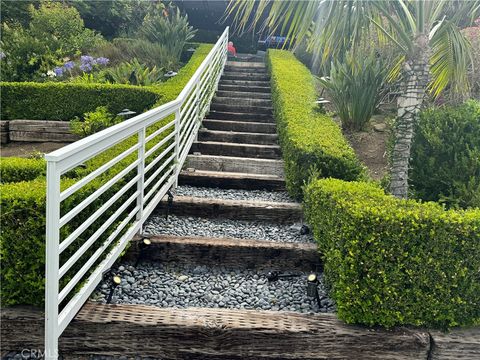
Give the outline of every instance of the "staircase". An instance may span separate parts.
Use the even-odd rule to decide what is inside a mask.
[[[210,112],[204,121],[198,135],[198,139],[193,145],[184,170],[181,172],[179,182],[184,185],[253,190],[257,189],[284,190],[285,186],[283,165],[276,129],[275,121],[272,114],[272,107],[269,78],[264,62],[248,62],[228,61],[215,97],[212,102]]]
[[[165,198],[145,224],[142,235],[134,239],[126,255],[115,264],[59,339],[60,354],[67,359],[111,359],[147,357],[153,359],[341,359],[349,358],[378,359],[400,359],[427,358],[428,335],[412,330],[374,331],[346,325],[331,314],[336,309],[323,286],[318,251],[311,235],[302,230],[302,208],[285,193],[284,169],[272,111],[269,80],[264,63],[256,61],[242,62],[228,62],[209,113],[192,147],[186,164],[180,176],[171,208]],[[28,349],[40,349],[43,345],[43,315],[27,307],[2,313],[3,323],[9,326],[1,331],[9,334],[9,349],[24,349],[26,344],[16,340],[28,335]],[[307,274],[317,273],[318,302],[307,294]],[[117,287],[112,281],[118,275],[121,280]],[[15,353],[5,359],[19,358]],[[113,294],[111,303],[107,303],[109,294]],[[271,277],[277,271],[278,279]]]

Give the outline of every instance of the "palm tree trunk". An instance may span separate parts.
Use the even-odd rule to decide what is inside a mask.
[[[408,198],[408,179],[409,163],[411,148],[414,132],[415,122],[421,109],[425,97],[429,76],[429,52],[428,39],[420,35],[416,42],[416,55],[411,57],[404,65],[404,88],[402,94],[397,101],[397,106],[398,110],[396,122],[395,137],[395,142],[392,159],[390,191],[394,196],[400,198]]]

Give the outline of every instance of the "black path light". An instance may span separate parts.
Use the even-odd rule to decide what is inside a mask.
[[[120,284],[121,283],[121,279],[119,276],[112,273],[112,269],[108,270],[102,274],[102,278],[104,279],[111,276],[111,282],[109,292],[109,294],[106,301],[107,304],[110,304],[115,290]]]
[[[137,266],[141,260],[145,257],[145,255],[147,248],[151,245],[151,241],[149,237],[148,236],[144,236],[139,244],[139,252],[135,265],[136,268]]]
[[[318,284],[319,282],[316,274],[313,273],[307,276],[307,296],[313,298],[315,298],[317,302],[319,309],[321,306],[320,301],[320,297],[318,291]]]
[[[166,211],[165,219],[168,220],[169,213],[173,207],[173,206],[174,195],[171,190],[168,190],[167,194],[168,196]]]

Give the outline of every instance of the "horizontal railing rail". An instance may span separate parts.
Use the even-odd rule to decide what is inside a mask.
[[[45,355],[47,359],[57,359],[59,337],[136,233],[140,232],[144,222],[169,190],[177,184],[179,174],[200,126],[203,116],[207,113],[227,59],[228,27],[175,100],[153,109],[45,155],[47,164],[46,249],[45,321]],[[62,176],[106,152],[120,152],[77,181],[62,182]],[[61,205],[95,180],[104,180],[96,187],[89,187],[90,193],[80,199],[78,205],[66,207]],[[62,232],[62,228],[68,226],[80,216],[82,220],[75,224],[73,231]],[[93,233],[85,236],[88,230]],[[68,188],[62,189],[67,182]],[[126,150],[122,146],[129,146]]]

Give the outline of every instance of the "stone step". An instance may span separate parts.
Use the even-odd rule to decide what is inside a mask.
[[[283,160],[250,158],[243,158],[227,156],[201,155],[188,155],[183,169],[194,169],[200,171],[226,172],[237,173],[253,174],[273,176],[280,178],[284,178],[284,165]]]
[[[255,94],[262,93],[268,94],[270,97],[271,90],[270,85],[266,86],[254,86],[250,85],[228,84],[222,84],[220,81],[218,88],[218,90],[225,91],[234,91],[238,92],[255,93]]]
[[[252,106],[271,107],[273,102],[269,99],[255,98],[254,95],[250,98],[242,97],[226,96],[221,96],[217,94],[213,100],[213,104],[223,104],[228,106],[233,103],[237,106],[243,106],[250,107]]]
[[[220,79],[220,85],[235,85],[239,86],[256,87],[266,87],[270,88],[270,82],[268,81],[245,80],[241,80],[223,79],[224,78]]]
[[[226,65],[224,70],[225,72],[244,73],[267,74],[268,74],[267,71],[266,66],[238,66]]]
[[[184,196],[175,196],[172,208],[170,209],[170,213],[179,216],[194,216],[204,218],[219,218],[235,220],[254,221],[261,221],[278,224],[294,223],[302,220],[302,206],[298,203],[293,203],[251,200],[234,200]],[[167,203],[166,196],[156,209],[157,213],[165,214]]]
[[[240,132],[222,131],[216,131],[203,129],[199,129],[198,138],[201,141],[208,141],[227,142],[234,143],[257,144],[276,144],[278,139],[278,135],[274,134],[254,133]]]
[[[249,91],[237,91],[223,90],[219,90],[215,93],[217,97],[224,97],[233,99],[244,98],[264,99],[271,100],[271,94],[269,93],[264,93]]]
[[[259,106],[239,105],[232,103],[229,104],[212,102],[210,109],[214,111],[231,112],[243,113],[250,114],[257,114],[268,115],[272,116],[272,106]]]
[[[259,114],[243,113],[227,111],[221,111],[211,110],[207,116],[207,119],[220,120],[240,121],[249,122],[258,122],[271,123],[275,123],[275,121],[272,114]]]
[[[264,62],[250,62],[232,61],[227,61],[226,65],[227,67],[244,68],[242,67],[249,68],[266,68],[266,66]]]
[[[281,159],[281,154],[280,147],[276,145],[248,144],[223,142],[203,141],[195,141],[192,145],[190,153],[197,153],[209,155],[217,155],[234,157],[272,159]]]
[[[268,190],[276,191],[277,190],[285,191],[285,180],[279,176],[233,172],[224,172],[200,170],[194,171],[180,171],[179,182],[180,185],[188,185],[202,187],[212,187],[228,189]]]
[[[222,266],[240,269],[242,268],[273,271],[299,270],[304,271],[313,271],[320,267],[320,257],[315,243],[293,243],[266,241],[250,239],[178,236],[164,235],[149,235],[150,242],[149,251],[143,255],[145,260],[158,261],[164,263],[187,264],[195,264],[205,266]],[[142,238],[137,238],[132,241],[132,245],[127,253],[126,258],[137,259]],[[178,205],[175,197],[173,209]]]
[[[258,81],[269,81],[269,76],[265,73],[257,73],[241,72],[225,71],[222,76],[223,81],[224,80],[237,80]]]
[[[244,121],[235,121],[210,119],[206,119],[201,123],[206,129],[211,130],[229,131],[240,132],[265,133],[272,134],[276,134],[276,125],[273,123],[258,122]]]

